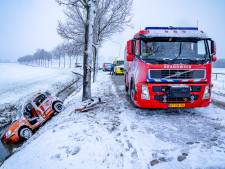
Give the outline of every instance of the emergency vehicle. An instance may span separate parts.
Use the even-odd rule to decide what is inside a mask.
[[[132,39],[128,41],[125,50],[125,87],[133,104],[138,107],[143,108],[160,108],[164,109],[171,108],[187,108],[204,107],[208,106],[211,102],[212,80],[211,76],[212,70],[212,62],[216,62],[216,49],[215,42],[202,31],[194,27],[146,27],[145,29],[138,32]]]

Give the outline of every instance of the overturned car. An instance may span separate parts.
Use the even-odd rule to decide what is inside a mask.
[[[48,92],[41,92],[37,93],[29,99],[22,105],[18,108],[13,120],[12,124],[4,131],[1,137],[2,142],[5,143],[15,143],[20,141],[29,139],[32,135],[42,124],[48,120],[56,113],[58,113],[62,111],[63,107],[63,102],[59,99],[58,98],[53,96]]]

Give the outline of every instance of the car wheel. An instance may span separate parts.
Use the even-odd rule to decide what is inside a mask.
[[[63,103],[61,101],[57,101],[53,103],[53,108],[55,112],[60,113],[63,109]]]
[[[20,138],[25,139],[26,140],[30,138],[33,134],[31,129],[27,127],[23,128],[19,131],[19,134]]]

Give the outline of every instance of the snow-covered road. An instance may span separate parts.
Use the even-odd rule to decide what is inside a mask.
[[[114,169],[147,169],[151,168],[170,169],[190,169],[201,168],[212,169],[225,168],[225,110],[212,105],[207,108],[188,110],[172,110],[168,111],[162,110],[143,110],[134,108],[128,100],[124,91],[123,76],[111,76],[106,73],[99,72],[97,81],[93,86],[94,91],[93,95],[102,98],[106,103],[97,108],[85,113],[73,112],[82,103],[80,98],[82,91],[77,94],[73,94],[65,101],[66,110],[54,118],[44,126],[29,140],[22,146],[20,151],[17,152],[7,160],[4,163],[0,168],[9,169],[19,168],[28,169],[37,169],[41,168],[56,169],[72,169],[76,168],[81,169],[103,169],[107,168]]]

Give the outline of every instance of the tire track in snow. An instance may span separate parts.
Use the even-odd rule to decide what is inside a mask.
[[[173,162],[171,163],[165,163],[170,166],[170,167],[163,165],[164,163],[160,164],[165,168],[186,168],[191,165],[186,163],[182,163],[177,161],[178,156],[184,152],[185,153],[196,149],[196,146],[205,146],[211,149],[215,146],[217,146],[218,151],[224,151],[223,146],[225,146],[224,140],[225,140],[223,133],[225,132],[224,124],[220,122],[220,119],[215,118],[215,119],[210,116],[206,116],[201,112],[203,111],[198,109],[190,110],[168,110],[170,111],[162,110],[152,110],[134,109],[128,101],[128,97],[124,97],[125,91],[123,84],[123,80],[120,79],[120,77],[112,77],[112,81],[114,82],[116,88],[117,94],[119,98],[123,98],[124,102],[123,105],[129,110],[125,112],[125,118],[128,123],[127,126],[137,125],[138,130],[143,133],[143,135],[152,135],[163,141],[168,142],[175,146],[175,150],[171,150],[168,152],[172,151]],[[160,168],[160,165],[156,165],[155,168]],[[189,156],[194,155],[195,158],[195,154],[189,154]],[[132,135],[136,132],[131,131]],[[144,150],[143,156],[146,157]],[[223,144],[221,148],[219,144]]]

